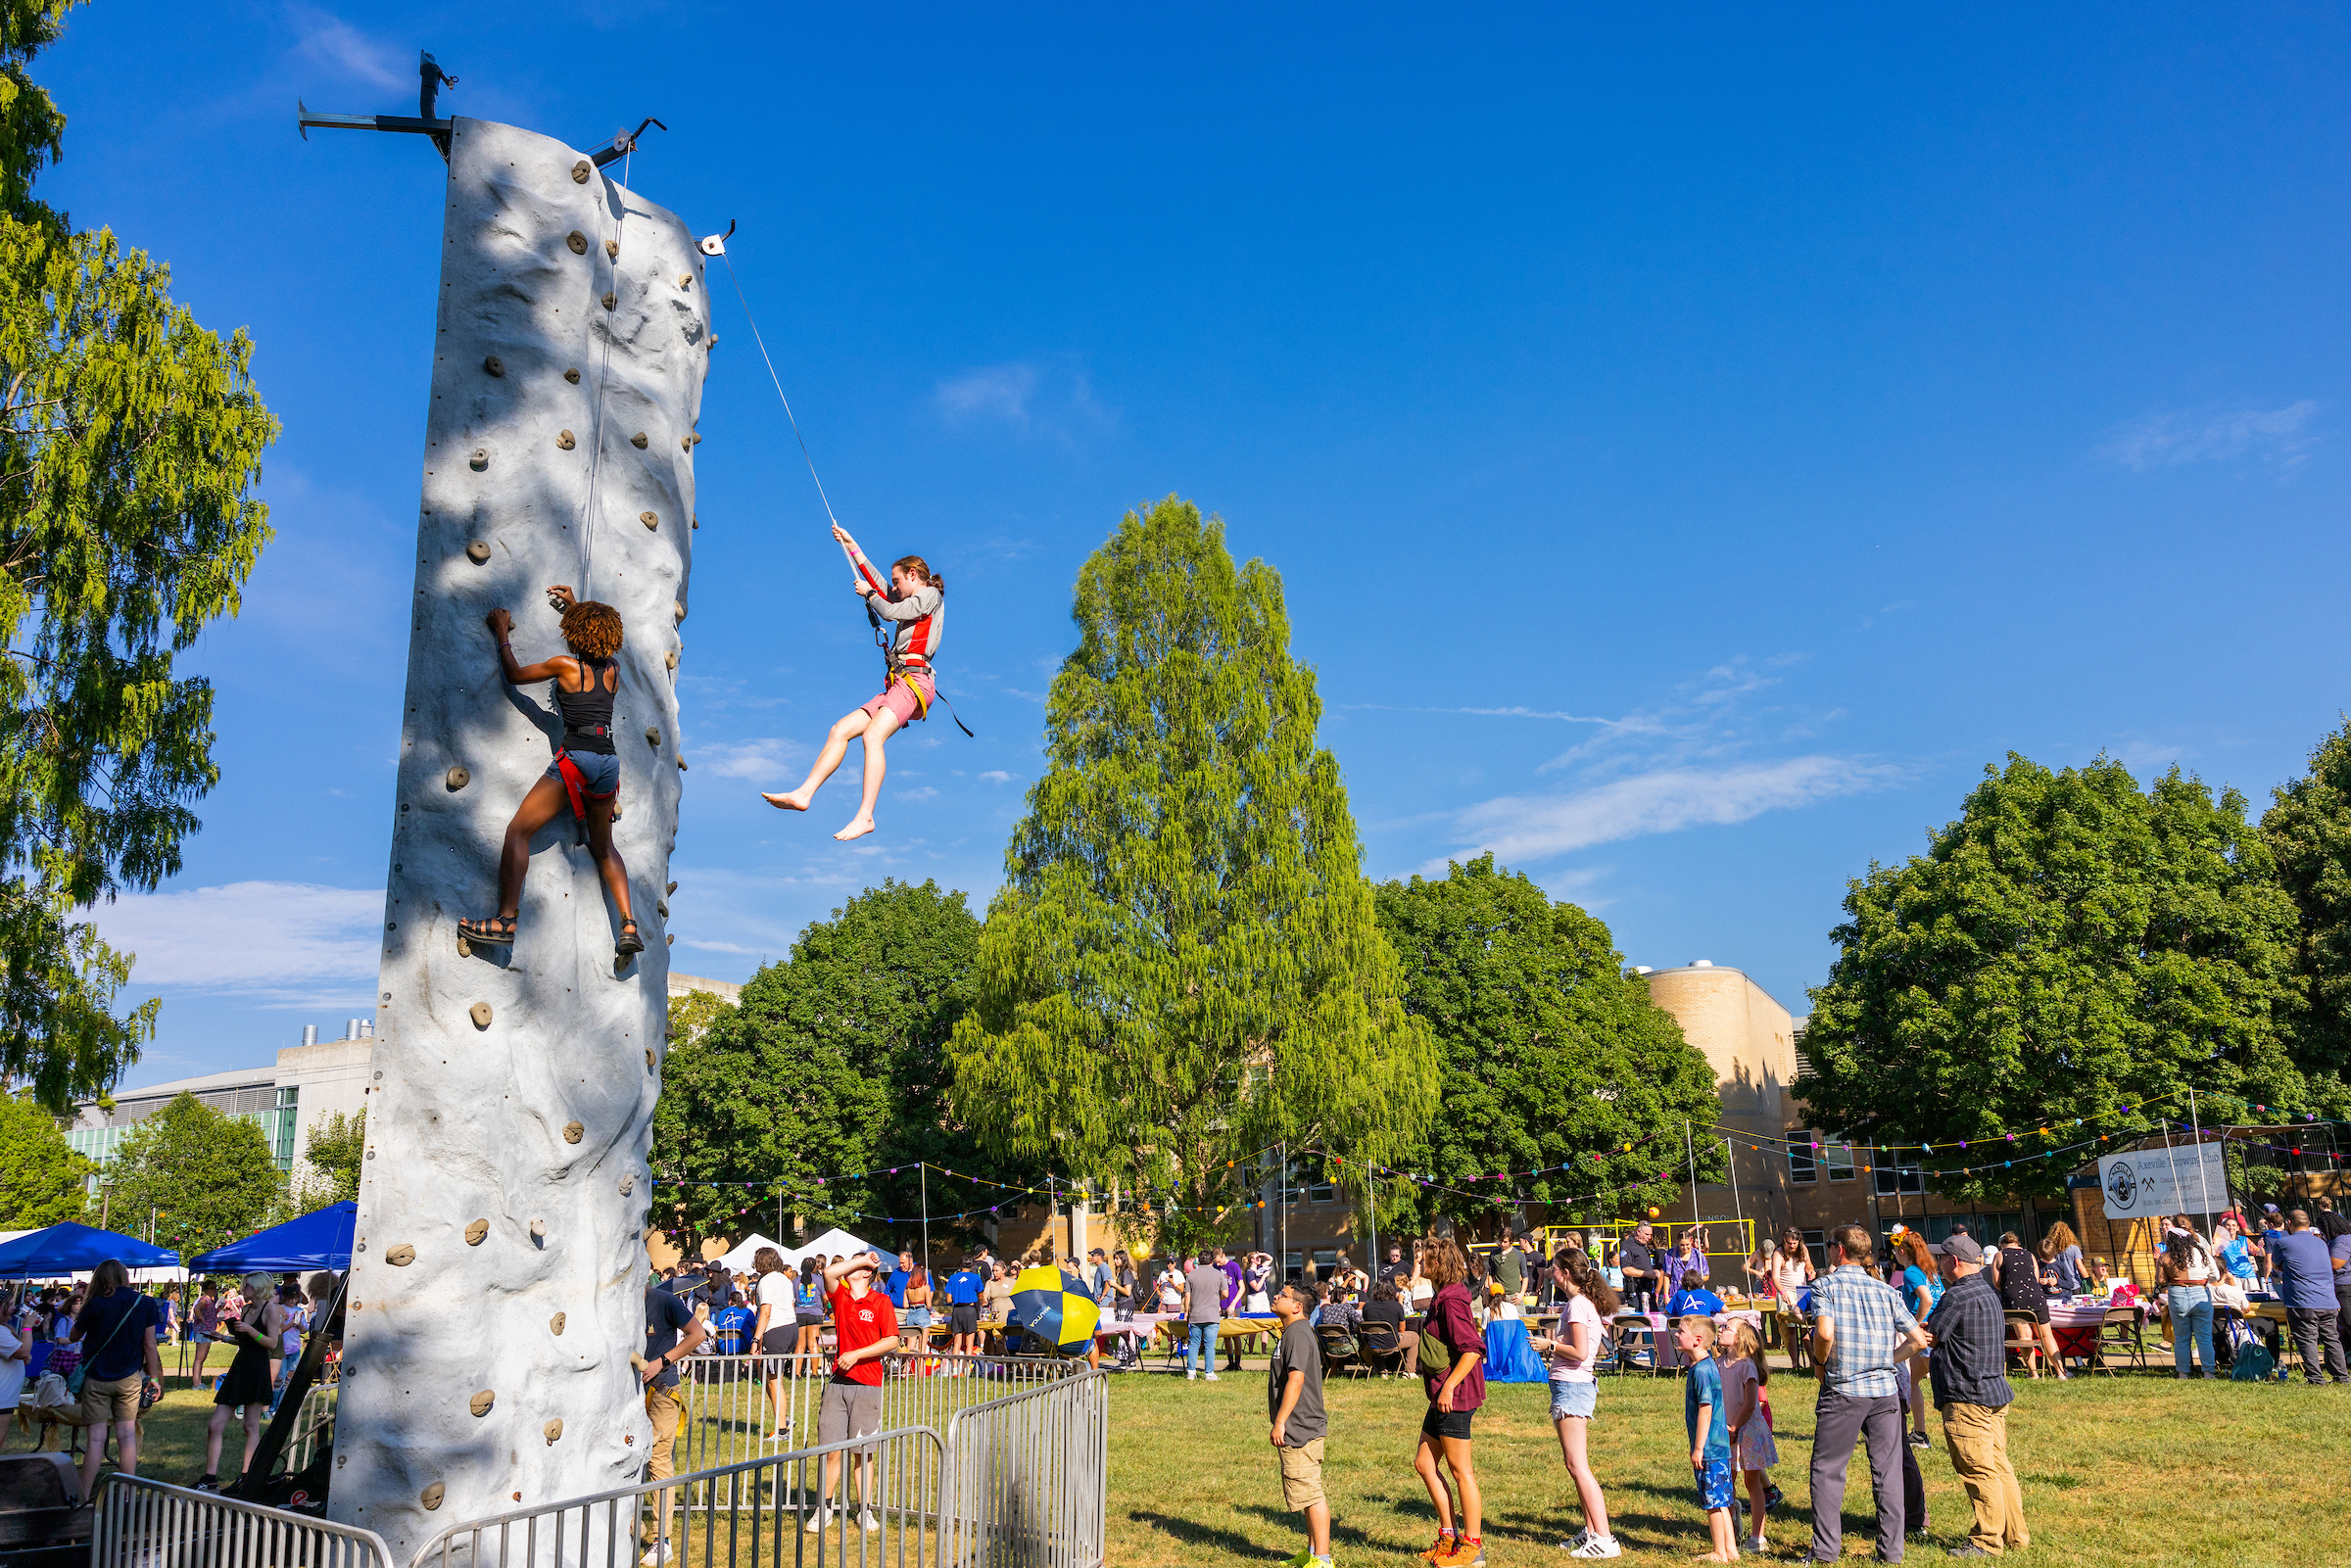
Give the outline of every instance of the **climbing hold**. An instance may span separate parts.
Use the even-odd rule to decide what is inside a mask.
[[[594,167],[588,159],[581,159],[572,166],[571,176],[576,183],[586,183]]]
[[[647,1368],[648,1363],[642,1354],[632,1352],[629,1358],[633,1369],[642,1374]]]
[[[686,758],[681,754],[678,759],[678,765],[680,772],[688,771],[688,763]]]
[[[698,516],[692,519],[691,528],[698,530]]]
[[[673,611],[674,621],[681,624],[687,616],[688,611],[682,601],[673,600]]]
[[[462,936],[458,936],[456,943],[458,957],[471,957],[473,949],[469,941]]]
[[[469,1402],[471,1413],[477,1418],[486,1415],[494,1405],[495,1394],[493,1390],[485,1389],[474,1394]]]
[[[564,378],[567,382],[576,385],[580,380],[580,371],[575,367],[565,369]]]
[[[690,288],[693,282],[693,274],[686,272],[681,272],[678,277],[678,287],[683,288]]]
[[[656,1065],[654,1054],[651,1048],[648,1047],[645,1052],[648,1069],[652,1068]]]
[[[446,1488],[444,1483],[436,1482],[425,1487],[419,1495],[419,1500],[423,1508],[428,1511],[437,1510],[441,1505],[445,1497]]]
[[[681,437],[681,450],[691,451],[694,442],[694,438],[690,436],[685,437]]]
[[[477,472],[485,470],[488,464],[489,456],[486,449],[476,448],[469,455],[468,462],[470,467]]]
[[[493,1010],[487,1002],[476,1002],[469,1010],[469,1015],[477,1029],[486,1029],[493,1021]]]
[[[718,338],[716,334],[712,334],[705,346],[706,351],[714,351],[718,344]]]
[[[619,247],[617,240],[608,238],[604,243],[604,249],[608,259],[616,259]]]
[[[566,242],[568,246],[574,254],[585,255],[588,247],[586,236],[579,231],[575,230],[568,234]]]
[[[397,922],[386,922],[386,930],[392,930],[397,928]]]
[[[415,1255],[415,1249],[409,1244],[400,1244],[387,1249],[384,1255],[385,1261],[392,1266],[406,1266],[413,1261]]]
[[[497,356],[493,355],[486,357],[484,364],[484,370],[493,377],[503,377],[504,370],[503,363]]]
[[[529,1228],[531,1236],[536,1240],[543,1240],[546,1233],[546,1223],[543,1217],[533,1217]],[[561,1320],[558,1314],[558,1325]],[[557,1332],[561,1331],[558,1326]]]
[[[616,801],[609,814],[608,821],[615,822],[621,820],[622,812],[620,804]]]
[[[666,938],[666,945],[674,946],[675,937],[674,933],[670,933]]]
[[[615,309],[617,303],[616,293],[606,292],[601,298],[602,307],[608,311]]]
[[[676,880],[672,880],[667,883],[665,891],[673,896],[679,884]]]
[[[656,746],[660,745],[660,733],[657,727],[648,726],[645,732],[646,738],[648,743]]]
[[[646,450],[648,445],[648,438],[646,432],[640,430],[630,438],[631,444],[640,450]]]
[[[669,908],[665,901],[656,899],[656,911],[659,916],[665,919],[669,916]]]
[[[619,1193],[623,1196],[627,1196],[633,1193],[634,1185],[634,1175],[631,1173],[622,1177],[618,1185]]]
[[[489,1224],[486,1218],[478,1218],[468,1223],[463,1234],[468,1246],[478,1246],[486,1239],[489,1229]]]
[[[452,766],[446,776],[446,786],[453,791],[463,788],[470,781],[469,770],[461,766]]]
[[[665,656],[665,667],[673,671],[677,668],[679,661],[678,649],[672,648]]]
[[[477,564],[486,563],[491,556],[491,548],[486,542],[477,540],[468,544],[466,550],[467,557]]]
[[[576,1145],[582,1141],[585,1129],[583,1123],[577,1120],[567,1122],[562,1131],[565,1142]]]
[[[640,521],[649,530],[657,530],[659,523],[658,515],[652,511],[648,510],[640,513]]]
[[[562,1436],[563,1422],[559,1417],[547,1421],[543,1429],[547,1443],[552,1446]]]
[[[565,428],[559,432],[556,441],[557,449],[567,451],[574,450],[576,443],[572,432]]]
[[[552,1334],[559,1337],[563,1334],[567,1316],[564,1312],[558,1311],[550,1319],[550,1329]]]

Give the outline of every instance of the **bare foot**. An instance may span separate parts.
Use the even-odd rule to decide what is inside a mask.
[[[872,833],[876,825],[870,816],[860,815],[834,835],[839,840],[845,842]]]
[[[762,798],[779,809],[801,811],[808,809],[808,801],[795,791],[787,793],[763,793]]]

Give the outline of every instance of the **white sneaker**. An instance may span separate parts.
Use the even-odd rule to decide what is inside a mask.
[[[1744,1544],[1744,1549],[1754,1552],[1760,1553],[1768,1550],[1768,1543],[1762,1535],[1754,1535],[1748,1538]]]
[[[673,1553],[668,1543],[657,1543],[644,1553],[641,1559],[643,1568],[660,1568],[669,1561]]]
[[[1591,1537],[1568,1551],[1571,1557],[1582,1559],[1613,1558],[1621,1555],[1622,1547],[1612,1535]]]
[[[829,1510],[821,1505],[810,1514],[803,1526],[803,1532],[809,1534],[820,1534],[827,1528],[829,1521]]]
[[[1187,1381],[1192,1381],[1196,1379],[1198,1375],[1197,1370],[1192,1368],[1187,1368],[1185,1374]]]
[[[1215,1382],[1220,1380],[1218,1372],[1211,1372],[1205,1374],[1205,1381],[1211,1382]]]
[[[1588,1525],[1582,1529],[1572,1538],[1559,1544],[1560,1549],[1565,1550],[1572,1550],[1581,1545],[1592,1537],[1592,1531]]]
[[[881,1522],[871,1508],[867,1507],[860,1510],[859,1523],[862,1530],[867,1533],[879,1533],[883,1527]]]

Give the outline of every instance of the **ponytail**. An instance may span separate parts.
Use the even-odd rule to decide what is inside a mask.
[[[933,573],[926,560],[922,556],[909,554],[892,562],[891,571],[906,570],[928,586],[938,590],[943,594],[944,587],[943,578]]]

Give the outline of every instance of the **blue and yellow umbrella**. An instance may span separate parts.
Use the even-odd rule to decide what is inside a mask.
[[[1016,1277],[1010,1309],[1011,1321],[1068,1356],[1088,1353],[1099,1318],[1098,1306],[1079,1278],[1066,1273],[1053,1263],[1026,1268]]]

